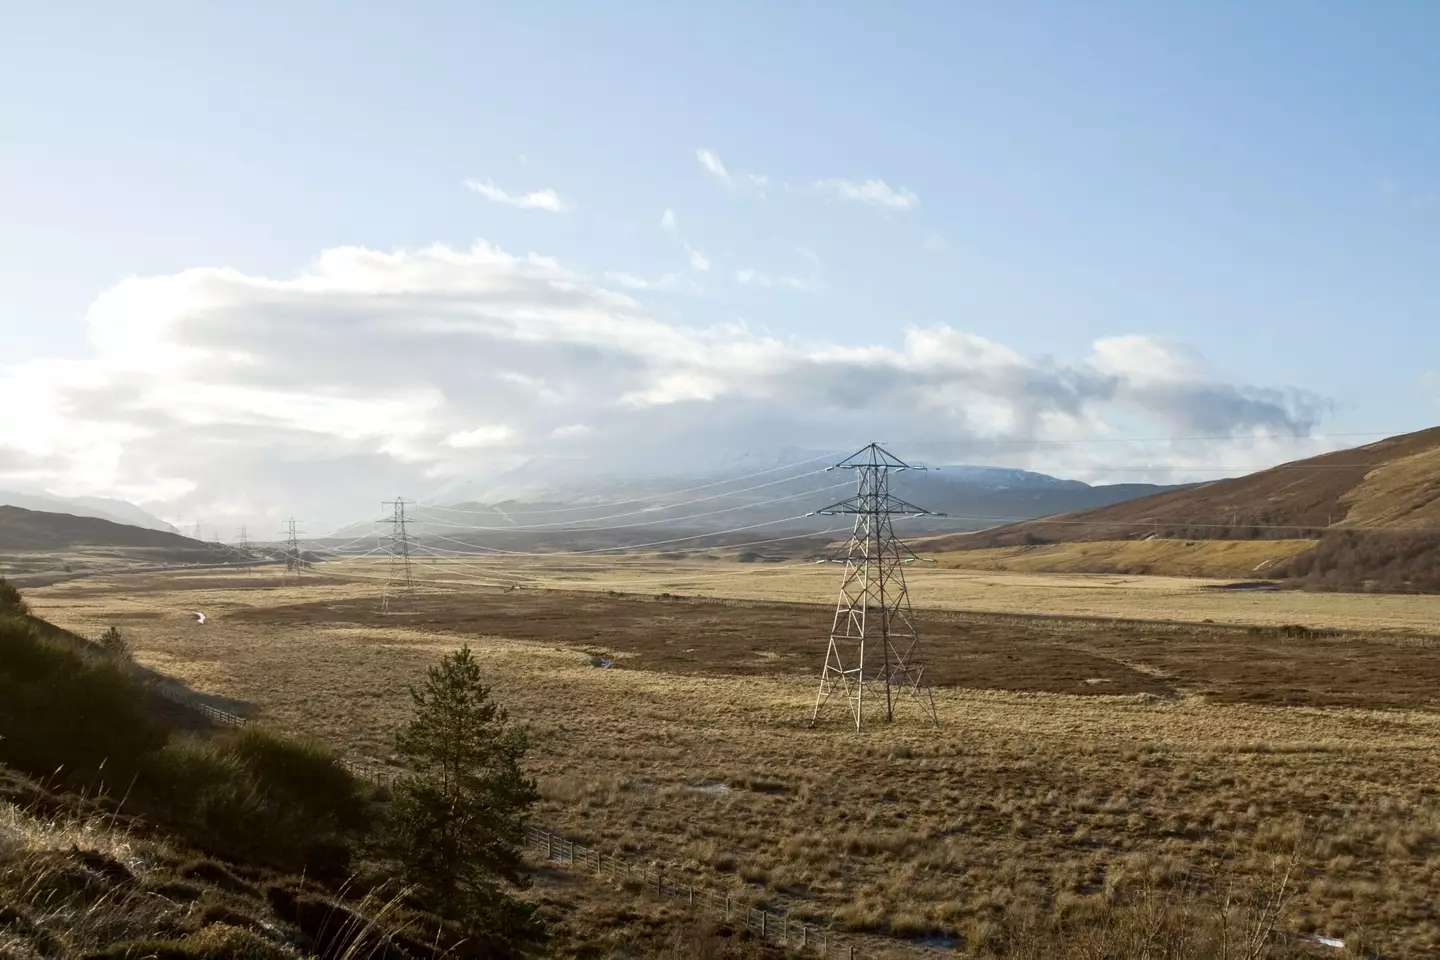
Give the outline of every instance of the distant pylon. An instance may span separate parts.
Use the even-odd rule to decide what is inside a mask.
[[[408,612],[414,610],[416,599],[407,526],[406,505],[413,503],[397,496],[396,500],[384,502],[384,506],[391,507],[391,516],[387,519],[392,528],[388,538],[389,567],[381,598],[381,612]]]
[[[919,559],[893,534],[892,519],[896,515],[942,516],[894,497],[889,490],[890,473],[925,468],[903,462],[874,442],[832,467],[857,471],[857,492],[854,497],[813,512],[822,515],[854,515],[854,528],[844,557],[831,560],[846,564],[811,724],[815,724],[825,703],[839,690],[846,696],[857,731],[861,729],[867,690],[878,699],[883,689],[885,720],[893,720],[896,694],[912,698],[932,725],[938,722],[930,685],[924,680],[920,644],[904,574],[904,565]]]
[[[297,530],[297,521],[292,518],[287,521],[287,536],[285,558],[287,573],[293,572],[299,573],[306,564],[300,548]]]
[[[249,563],[253,558],[248,537],[248,531],[246,526],[242,525],[239,529],[238,534],[238,547],[240,551],[241,563],[245,564],[246,568],[245,572],[250,573],[254,571],[254,566]]]

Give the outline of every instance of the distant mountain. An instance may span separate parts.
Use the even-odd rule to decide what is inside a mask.
[[[788,450],[778,463],[755,457],[733,463],[727,471],[708,474],[628,477],[585,474],[572,462],[533,462],[483,482],[452,483],[415,507],[419,536],[453,549],[459,532],[464,542],[512,550],[539,543],[557,549],[626,543],[645,544],[681,533],[719,533],[740,530],[755,539],[843,527],[843,518],[805,515],[852,495],[854,479],[849,471],[826,471],[836,458],[816,451]],[[950,517],[906,521],[907,533],[977,530],[1015,520],[1111,504],[1175,488],[1146,484],[1091,485],[1015,468],[958,465],[895,474],[893,490],[911,502]],[[370,525],[337,531],[333,536],[351,538],[370,533]]]
[[[34,511],[67,514],[79,517],[87,517],[136,526],[146,529],[171,533],[177,533],[174,527],[129,502],[115,499],[95,497],[63,497],[47,493],[0,490],[0,506],[12,506]]]
[[[72,514],[43,512],[5,505],[0,507],[0,551],[42,551],[66,549],[79,546],[152,548],[213,551],[212,546],[173,533],[158,531],[98,518],[76,516]]]

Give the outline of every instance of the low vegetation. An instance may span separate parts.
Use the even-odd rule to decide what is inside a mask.
[[[467,652],[443,660],[435,675],[453,681],[416,694],[417,713],[401,740],[401,754],[417,761],[392,804],[352,776],[328,747],[251,726],[227,730],[177,729],[174,715],[121,656],[119,631],[93,645],[31,616],[17,591],[0,579],[0,774],[8,769],[0,812],[0,956],[184,957],[399,956],[501,957],[520,954],[544,934],[535,912],[507,892],[522,879],[515,843],[535,789],[518,768],[526,741],[493,705]],[[454,733],[466,749],[437,768],[419,761],[436,754]],[[441,864],[454,882],[444,887],[433,851],[457,850],[464,856]]]
[[[1394,593],[1440,593],[1440,533],[1386,533],[1337,530],[1326,533],[1313,548],[1275,566],[1266,574],[1307,590]]]
[[[1433,642],[1422,635],[1346,634],[1310,629],[1304,607],[1266,628],[919,612],[937,676],[938,731],[905,714],[858,737],[834,716],[809,729],[813,666],[830,611],[793,604],[531,591],[425,592],[413,618],[379,617],[369,583],[202,577],[136,580],[151,616],[115,619],[135,605],[93,582],[31,592],[31,605],[71,627],[93,632],[120,621],[137,657],[212,693],[262,706],[267,722],[375,757],[394,749],[394,732],[417,718],[412,686],[423,691],[438,659],[470,640],[470,656],[514,717],[532,730],[524,770],[537,781],[541,825],[632,861],[664,863],[666,878],[726,892],[738,902],[840,930],[871,956],[901,955],[928,941],[955,943],[957,956],[1146,956],[1136,943],[1165,944],[1171,957],[1250,956],[1244,932],[1286,891],[1261,956],[1430,956],[1440,949],[1440,918],[1431,895],[1440,879],[1440,829],[1431,774],[1440,758],[1440,720],[1434,712]],[[681,910],[540,868],[523,894],[551,930],[546,955],[573,957],[685,955],[672,938],[703,937],[716,958],[764,954],[722,928],[682,924]],[[1260,595],[1204,593],[1205,604],[1326,604],[1339,598],[1296,592]],[[1367,610],[1408,608],[1431,598],[1349,597]],[[361,853],[352,868],[358,879],[386,877]],[[1133,609],[1162,605],[1142,585],[1126,601]],[[209,612],[202,644],[183,610]],[[1304,939],[1313,935],[1344,939],[1344,954]]]

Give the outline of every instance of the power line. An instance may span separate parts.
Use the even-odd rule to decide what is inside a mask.
[[[941,439],[914,439],[886,441],[891,446],[931,446],[948,445],[952,446],[969,445],[1061,445],[1095,443],[1251,442],[1291,439],[1341,439],[1363,437],[1377,437],[1386,438],[1403,435],[1404,431],[1367,431],[1363,432],[1269,434],[1261,436],[1229,435],[1136,438],[1132,437],[1094,437],[1045,439],[1003,438],[984,438],[945,440]]]
[[[915,701],[932,724],[938,723],[930,685],[924,681],[919,638],[905,580],[904,565],[916,557],[893,533],[892,518],[898,515],[922,516],[931,513],[889,493],[890,471],[924,469],[903,462],[873,442],[835,466],[856,471],[857,495],[814,512],[822,516],[854,515],[854,525],[844,560],[845,566],[812,720],[813,726],[826,702],[840,690],[848,701],[857,732],[862,728],[865,692],[883,688],[886,721],[892,721],[896,688]]]
[[[1410,528],[1368,525],[1334,525],[1321,523],[1301,524],[1252,523],[1241,520],[1193,522],[1180,518],[1147,517],[1109,520],[1064,519],[1063,515],[1051,517],[977,517],[945,515],[945,519],[952,521],[989,524],[993,527],[1011,524],[1040,524],[1091,527],[1115,527],[1159,525],[1182,529],[1248,530],[1246,529],[1335,532],[1366,532],[1398,535],[1417,534],[1440,534],[1440,528]],[[1125,501],[1111,506],[1127,506],[1139,501]],[[969,533],[981,533],[987,530],[959,531]]]
[[[730,543],[681,548],[666,552],[678,554],[706,552],[718,549],[736,549],[804,539],[811,539],[842,532],[848,528],[831,528],[785,536]],[[446,561],[463,563],[470,562],[458,558],[485,559],[485,555],[467,551],[448,550],[414,542],[414,548],[426,552]],[[580,557],[599,561],[612,562],[613,558],[570,551],[555,551],[529,554],[511,554],[511,556],[520,556],[555,559]],[[610,549],[638,549],[638,547],[612,548]],[[718,536],[718,533],[703,536]],[[449,542],[462,543],[451,540]]]
[[[677,490],[668,490],[632,499],[604,502],[600,505],[609,507],[626,505],[694,492],[741,481],[826,460],[836,455],[831,451],[820,455],[747,474]],[[597,504],[579,504],[573,506],[531,511],[501,511],[505,515],[515,515],[519,516],[555,514],[593,508]],[[468,510],[450,507],[438,507],[433,504],[419,504],[422,509],[437,509],[449,512],[464,514],[493,516],[496,510]]]
[[[566,523],[576,524],[590,521],[563,521],[557,524],[541,524],[528,526],[480,527],[437,521],[425,514],[418,514],[422,519],[452,528],[480,532],[520,533],[542,530],[552,533],[581,533],[618,530],[665,524],[678,525],[688,521],[740,510],[757,508],[806,497],[836,489],[848,484],[832,484],[827,486],[812,489],[767,500],[741,504],[701,513],[664,517],[652,520],[633,523],[602,526],[565,526]],[[687,504],[677,504],[664,509],[671,509]],[[635,515],[631,513],[614,515],[617,517]],[[653,513],[654,509],[634,513]],[[597,517],[597,521],[611,518]]]
[[[717,537],[748,530],[806,519],[809,513],[753,524],[681,537],[643,543],[576,551],[514,551],[461,541],[432,533],[431,537],[499,556],[535,557],[582,556],[617,552]]]

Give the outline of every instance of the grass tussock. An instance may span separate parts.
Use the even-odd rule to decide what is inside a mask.
[[[384,885],[364,890],[347,885],[331,891],[309,879],[225,864],[199,856],[171,841],[140,836],[118,825],[113,817],[72,811],[43,817],[7,802],[0,802],[0,956],[25,960],[76,957],[111,960],[374,960],[436,960],[510,956],[504,945],[471,937],[411,904],[409,891]]]

